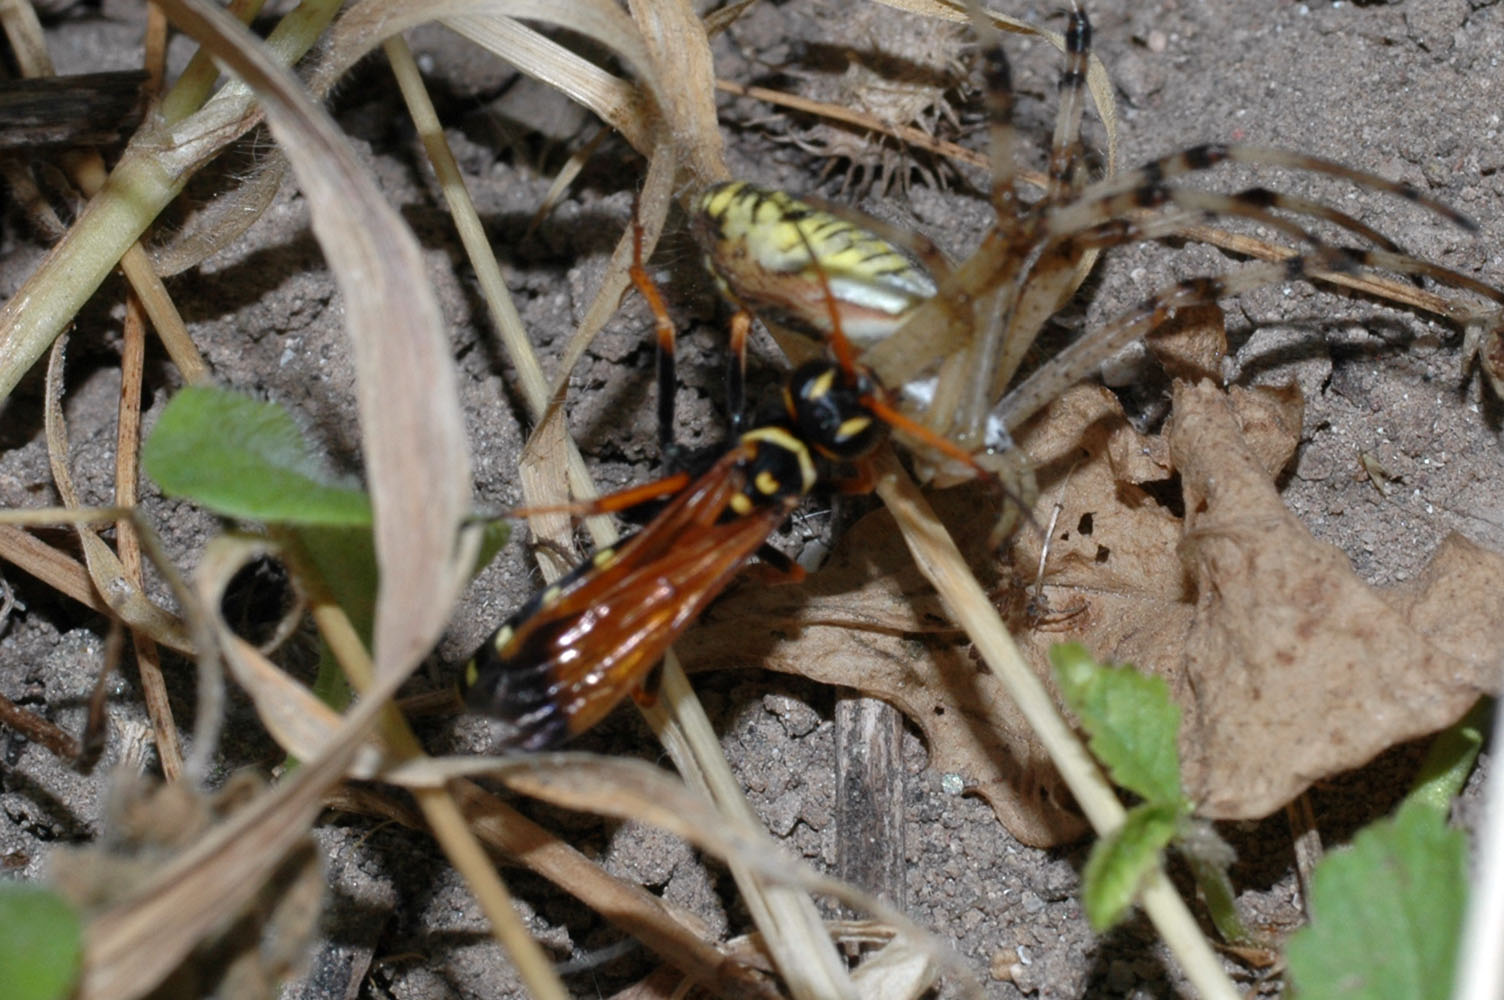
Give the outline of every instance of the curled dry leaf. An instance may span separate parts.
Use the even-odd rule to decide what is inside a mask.
[[[1425,571],[1403,586],[1375,589],[1360,581],[1339,549],[1315,539],[1283,504],[1273,483],[1299,442],[1303,404],[1296,389],[1220,389],[1206,382],[1177,384],[1171,421],[1162,435],[1141,435],[1128,424],[1113,394],[1098,386],[1079,386],[1061,397],[1026,428],[1018,440],[1038,464],[1042,493],[1035,520],[1047,526],[1058,502],[1041,589],[1032,592],[1043,537],[1036,530],[1019,532],[998,594],[1010,610],[1020,647],[1048,682],[1047,649],[1059,641],[1078,640],[1103,659],[1131,662],[1166,679],[1185,714],[1181,741],[1187,787],[1202,814],[1217,819],[1268,815],[1317,779],[1361,765],[1389,746],[1444,728],[1497,683],[1497,650],[1504,647],[1504,559],[1455,535],[1443,542]],[[1020,718],[994,731],[979,728],[980,709],[1004,697],[995,681],[978,667],[940,605],[908,561],[886,514],[877,512],[849,532],[829,566],[800,587],[741,587],[707,614],[705,624],[680,643],[689,661],[705,667],[756,664],[862,690],[896,704],[924,731],[936,769],[960,773],[1020,841],[1043,846],[1085,831],[1054,771]],[[1174,346],[1182,372],[1215,370],[1223,335],[1219,315],[1200,315]],[[983,552],[981,536],[992,515],[978,513],[976,495],[963,489],[937,503],[965,551]]]
[[[1242,439],[1234,410],[1216,389],[1204,384],[1176,390],[1176,422],[1169,435],[1172,456],[1180,470],[1186,498],[1186,562],[1196,581],[1195,618],[1184,651],[1176,694],[1188,710],[1184,741],[1186,780],[1203,813],[1214,818],[1256,817],[1276,809],[1318,778],[1362,764],[1389,746],[1439,730],[1462,716],[1483,691],[1498,689],[1498,650],[1504,647],[1504,559],[1453,534],[1444,541],[1417,579],[1381,590],[1363,584],[1340,549],[1313,539],[1283,504]]]

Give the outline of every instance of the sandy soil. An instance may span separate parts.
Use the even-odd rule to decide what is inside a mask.
[[[1272,174],[1263,184],[1324,196],[1395,238],[1414,254],[1504,284],[1504,155],[1499,149],[1504,21],[1500,5],[1452,0],[1383,4],[1100,1],[1091,5],[1096,47],[1119,89],[1123,164],[1213,139],[1265,143],[1321,154],[1419,186],[1479,221],[1477,238],[1389,198]],[[1237,353],[1226,375],[1241,382],[1299,382],[1307,397],[1305,438],[1284,497],[1318,536],[1340,546],[1372,584],[1407,579],[1448,530],[1504,551],[1499,406],[1459,364],[1458,331],[1424,317],[1292,283],[1226,303]],[[1013,842],[981,801],[950,792],[962,783],[926,768],[924,745],[910,732],[903,748],[907,911],[953,943],[997,997],[1166,996],[1178,980],[1141,919],[1101,940],[1088,931],[1075,895],[1082,849],[1035,851]],[[523,237],[554,173],[594,126],[560,99],[442,32],[425,30],[413,39],[483,216],[494,235],[526,326],[549,357],[580,317],[630,208],[641,164],[611,139],[536,233]],[[334,890],[311,976],[288,997],[510,997],[517,989],[473,902],[426,837],[369,821],[333,819],[320,832]],[[341,467],[357,468],[341,308],[316,250],[301,196],[287,190],[245,240],[170,286],[220,380],[288,406]],[[338,96],[338,116],[423,243],[453,331],[481,504],[514,504],[521,407],[386,70],[372,60]],[[753,804],[792,851],[822,865],[834,863],[832,692],[753,670],[698,680]],[[105,779],[144,724],[132,668],[117,682],[106,763],[82,777],[8,733],[0,773],[0,854],[20,876],[40,877],[49,847],[99,835]],[[571,421],[605,489],[644,479],[657,467],[646,312],[630,302],[573,375]],[[5,578],[21,603],[0,626],[0,692],[76,730],[106,632],[102,621],[7,566]],[[547,813],[544,817],[609,868],[701,913],[715,934],[749,929],[725,872],[654,832]],[[113,280],[79,322],[70,350],[68,399],[74,468],[87,502],[106,499],[112,458],[122,286]],[[759,5],[717,45],[718,73],[733,80],[793,86],[774,66],[817,67],[870,36],[808,2]],[[713,296],[687,251],[670,246],[659,260],[686,337],[681,437],[706,445],[723,434],[718,407],[721,360]],[[824,163],[789,140],[801,128],[762,105],[725,100],[731,168],[763,183],[839,196],[847,162],[817,185]],[[1170,280],[1227,266],[1212,250],[1159,248],[1110,255],[1069,320],[1098,322]],[[1277,928],[1298,920],[1288,829],[1278,817],[1226,833],[1241,853],[1236,874],[1250,918]],[[77,7],[48,27],[60,73],[133,65],[143,9],[133,0],[109,0],[101,8]],[[437,685],[537,583],[520,539],[475,581],[434,661]],[[951,252],[966,252],[987,223],[975,176],[941,194],[915,177],[911,192],[868,193],[860,207],[921,229]],[[40,379],[31,377],[6,405],[0,424],[0,504],[54,503],[39,426]],[[545,884],[523,876],[515,884],[537,934],[561,961],[611,949],[620,934]],[[1386,809],[1404,787],[1404,751],[1314,795],[1315,813],[1329,842]],[[1052,118],[1057,56],[1043,43],[1010,39],[1026,143],[1036,164]],[[612,992],[651,969],[651,957],[633,949],[589,963],[567,981],[579,996]],[[173,552],[190,564],[213,524],[182,505],[153,499],[147,506]],[[11,205],[0,245],[0,293],[10,295],[44,252]],[[230,719],[222,773],[281,759],[240,703]],[[623,712],[585,745],[614,752],[648,745],[643,725]],[[479,726],[433,726],[434,747],[480,747]],[[179,384],[160,358],[147,371],[153,413]],[[171,666],[176,708],[191,719],[191,670]],[[1006,11],[1027,21],[1063,26],[1055,6],[1030,3]],[[1391,477],[1381,492],[1359,461],[1373,455]],[[761,349],[758,386],[777,380],[776,359]],[[1131,402],[1151,420],[1159,399],[1139,391]]]

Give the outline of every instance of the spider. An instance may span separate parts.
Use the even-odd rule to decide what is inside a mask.
[[[722,290],[738,308],[732,323],[731,395],[736,413],[747,330],[755,314],[774,332],[826,338],[831,324],[814,280],[817,268],[828,273],[848,337],[866,351],[862,359],[886,385],[903,387],[903,396],[932,429],[975,449],[1006,455],[1009,433],[1124,347],[1171,319],[1177,311],[1286,281],[1367,278],[1378,272],[1425,278],[1480,294],[1494,303],[1492,308],[1450,311],[1468,326],[1470,343],[1500,328],[1504,292],[1457,271],[1408,255],[1393,241],[1352,216],[1324,203],[1259,186],[1228,193],[1188,188],[1181,179],[1229,163],[1282,168],[1333,177],[1411,202],[1471,232],[1478,228],[1468,217],[1410,186],[1315,156],[1250,144],[1197,145],[1088,184],[1081,138],[1084,87],[1090,60],[1091,26],[1084,9],[1073,3],[1064,40],[1065,63],[1058,81],[1060,98],[1043,195],[1030,201],[1015,163],[1010,67],[994,25],[972,1],[972,24],[981,44],[988,107],[993,223],[972,255],[953,266],[930,241],[865,217],[738,181],[712,186],[694,201],[692,229]],[[1008,391],[1043,325],[1074,292],[1096,252],[1124,244],[1178,238],[1212,241],[1203,224],[1227,218],[1249,219],[1291,238],[1299,247],[1273,250],[1274,259],[1169,285],[1121,315],[1087,332]],[[1311,224],[1321,222],[1366,245],[1338,245],[1316,234]],[[959,477],[954,467],[928,470],[942,480]]]

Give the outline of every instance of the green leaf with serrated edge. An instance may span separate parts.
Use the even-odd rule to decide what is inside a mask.
[[[372,521],[369,498],[360,490],[335,484],[318,462],[292,418],[282,408],[216,387],[189,387],[180,391],[168,404],[143,447],[143,466],[165,494],[187,498],[224,516],[271,523],[367,525]]]
[[[82,933],[80,920],[71,906],[54,892],[38,886],[0,881],[0,978],[4,983],[4,995],[10,1000],[59,1000],[71,994],[80,969]]]
[[[1393,817],[1373,824],[1356,834],[1350,847],[1329,854],[1314,872],[1309,902],[1310,924],[1291,937],[1287,949],[1288,972],[1295,991],[1303,997],[1343,1000],[1440,1000],[1450,996],[1465,905],[1466,845],[1463,833],[1446,825],[1444,817],[1427,802],[1407,800]]]
[[[1170,698],[1164,680],[1140,674],[1130,666],[1102,667],[1077,643],[1054,645],[1049,654],[1062,695],[1088,735],[1091,752],[1107,769],[1113,781],[1151,803],[1173,804],[1185,810],[1176,740],[1181,717],[1180,709]]]
[[[1159,862],[1161,853],[1175,835],[1180,812],[1177,803],[1144,803],[1128,811],[1123,825],[1111,834],[1103,837],[1094,844],[1082,875],[1082,894],[1085,911],[1094,930],[1104,931],[1118,922],[1131,906],[1145,878]]]

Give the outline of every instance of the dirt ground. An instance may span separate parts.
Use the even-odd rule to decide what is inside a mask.
[[[1260,183],[1325,198],[1398,240],[1410,253],[1504,285],[1504,152],[1500,152],[1504,5],[1456,0],[1354,3],[1093,2],[1094,43],[1118,90],[1123,165],[1204,141],[1245,141],[1311,152],[1417,185],[1478,221],[1476,237],[1400,202],[1342,185],[1260,174]],[[1504,551],[1501,406],[1460,363],[1459,331],[1426,317],[1294,283],[1224,302],[1235,352],[1224,375],[1241,383],[1299,383],[1307,400],[1303,445],[1283,484],[1285,500],[1318,537],[1343,548],[1364,580],[1383,585],[1412,577],[1447,531]],[[1142,918],[1100,940],[1089,931],[1075,893],[1084,847],[1037,851],[1013,841],[982,800],[956,793],[966,777],[934,772],[913,729],[903,739],[905,835],[906,911],[952,943],[995,997],[1169,996],[1184,988]],[[548,359],[579,320],[630,210],[642,163],[610,139],[536,233],[528,226],[563,159],[594,133],[589,115],[437,28],[412,39],[480,211],[493,236],[524,323]],[[284,997],[492,998],[519,992],[476,906],[427,837],[391,825],[334,816],[318,830],[333,892],[310,974]],[[310,232],[303,198],[286,190],[244,240],[169,285],[220,382],[287,405],[342,469],[359,468],[340,305]],[[372,59],[337,96],[337,116],[423,244],[451,329],[475,462],[477,503],[497,509],[516,503],[522,409],[389,74]],[[696,679],[754,807],[791,851],[823,867],[835,863],[833,692],[747,666],[747,671]],[[0,852],[15,875],[40,878],[49,848],[99,836],[110,771],[145,730],[133,668],[115,681],[110,745],[100,767],[83,777],[9,733],[0,770]],[[649,323],[640,302],[629,302],[571,378],[571,423],[605,490],[650,478],[657,468]],[[76,731],[102,648],[104,623],[36,581],[4,567],[17,603],[0,625],[0,692]],[[720,77],[789,89],[851,48],[870,57],[878,27],[846,17],[855,0],[761,2],[716,45]],[[700,913],[714,936],[744,934],[750,924],[725,871],[657,832],[539,810],[541,817],[610,869]],[[70,344],[67,400],[73,467],[86,502],[105,502],[110,487],[123,287],[113,279],[80,319]],[[566,981],[577,996],[609,995],[652,969],[653,958],[549,885],[520,874],[513,884],[549,954],[578,968]],[[714,295],[684,243],[671,240],[655,263],[685,328],[680,438],[699,445],[719,440],[721,352]],[[841,197],[849,161],[827,162],[806,148],[830,139],[762,104],[723,99],[731,170],[768,185]],[[847,190],[863,210],[919,228],[955,255],[971,249],[988,221],[977,174],[952,175],[944,193],[914,173],[909,191]],[[1067,316],[1067,325],[1100,322],[1173,279],[1226,268],[1224,255],[1202,248],[1153,246],[1110,255]],[[1278,817],[1222,831],[1240,852],[1234,873],[1248,917],[1278,931],[1300,918],[1288,826]],[[525,540],[517,538],[471,588],[431,666],[436,687],[537,584]],[[143,6],[133,0],[74,7],[47,24],[59,73],[136,66]],[[40,426],[40,377],[32,376],[5,405],[0,423],[0,505],[15,507],[54,503]],[[1402,792],[1414,754],[1402,747],[1366,770],[1314,791],[1315,816],[1329,845],[1387,809]],[[1036,166],[1052,120],[1058,57],[1045,43],[1009,37],[1024,145]],[[281,761],[244,702],[233,704],[219,775]],[[183,505],[153,498],[145,505],[174,554],[191,565],[214,523]],[[11,203],[0,244],[0,294],[11,295],[44,252]],[[657,756],[636,714],[619,712],[583,748]],[[474,720],[441,720],[426,732],[434,750],[483,749],[485,733]],[[148,364],[148,425],[179,383],[162,357]],[[168,667],[179,718],[192,718],[192,670],[181,662]],[[1007,5],[1006,14],[1061,30],[1054,4]],[[1130,408],[1149,422],[1164,408],[1158,390],[1127,390]],[[756,388],[776,383],[778,360],[762,345],[754,361]],[[961,106],[963,141],[980,149],[976,101]],[[1362,455],[1378,460],[1383,488],[1363,470]],[[963,39],[938,43],[958,56]]]

